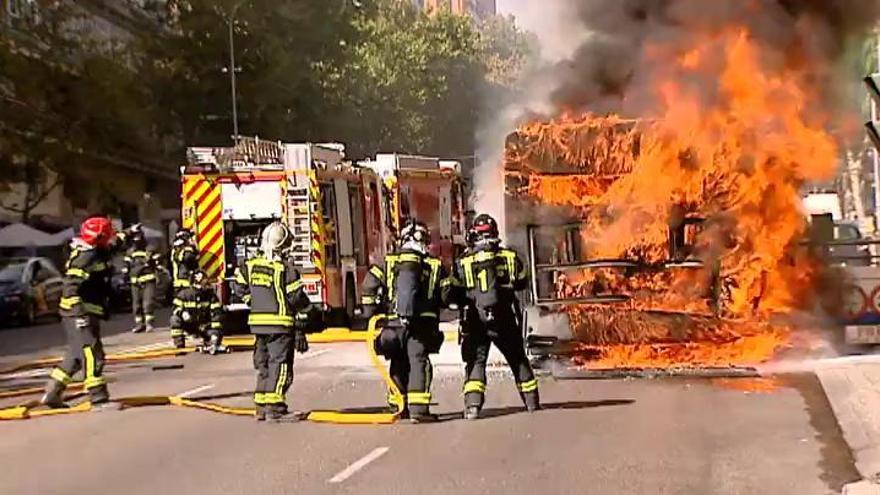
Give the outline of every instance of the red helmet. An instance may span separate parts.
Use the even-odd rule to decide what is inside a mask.
[[[106,247],[115,237],[115,231],[109,218],[103,217],[91,217],[84,221],[80,228],[80,238],[86,243],[92,246],[99,247]]]

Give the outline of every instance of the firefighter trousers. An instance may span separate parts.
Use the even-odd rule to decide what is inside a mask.
[[[173,343],[175,347],[181,349],[185,347],[187,335],[191,338],[200,338],[205,346],[210,345],[211,341],[216,338],[218,345],[222,340],[222,329],[210,328],[210,323],[206,324],[201,324],[194,322],[184,322],[178,315],[173,314],[170,319],[170,331]]]
[[[97,316],[90,315],[81,317],[63,317],[63,325],[67,342],[67,349],[61,363],[50,373],[50,378],[55,384],[50,389],[55,394],[59,396],[67,385],[71,382],[73,377],[81,368],[84,372],[84,388],[89,392],[91,403],[99,403],[109,401],[109,396],[103,372],[105,357],[100,335],[100,322]],[[81,329],[77,325],[78,318],[86,321],[87,325]]]
[[[294,345],[294,336],[290,333],[278,334],[256,334],[255,339],[255,345],[253,357],[257,376],[254,397],[254,402],[257,406],[272,407],[285,413],[287,409],[285,396],[292,383],[293,377]]]
[[[431,346],[431,336],[427,332],[419,333],[401,327],[397,328],[400,336],[401,350],[390,358],[390,376],[404,396],[404,406],[410,414],[415,416],[428,414],[431,401],[432,364],[429,357],[429,350]]]
[[[485,327],[469,329],[464,332],[461,349],[462,358],[465,363],[465,380],[464,387],[465,407],[483,407],[487,381],[486,369],[491,345],[495,345],[503,355],[512,372],[519,392],[524,404],[531,410],[539,406],[538,384],[526,354],[522,337],[514,325],[497,332],[489,330]]]
[[[156,281],[146,281],[148,282],[134,283],[131,286],[132,308],[136,328],[141,329],[153,326],[154,318],[154,306],[156,286]]]

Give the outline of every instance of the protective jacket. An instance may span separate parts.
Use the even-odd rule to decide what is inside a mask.
[[[297,269],[289,263],[267,259],[266,257],[258,256],[249,260],[236,271],[236,292],[250,307],[248,322],[253,334],[275,334],[292,332],[295,328],[296,318],[301,315],[305,317],[306,313],[299,313],[309,306],[310,302]]]
[[[162,258],[160,254],[153,250],[145,246],[133,246],[127,253],[124,259],[125,264],[125,268],[129,276],[129,279],[132,284],[142,284],[148,282],[155,281],[157,277],[157,273],[162,262]]]
[[[173,301],[173,315],[179,318],[184,326],[202,329],[221,330],[222,324],[223,308],[213,288],[199,288],[191,286],[180,290]]]
[[[469,250],[453,264],[453,276],[450,283],[444,287],[443,298],[449,304],[454,303],[473,312],[484,322],[490,321],[499,316],[512,315],[516,310],[516,292],[525,289],[528,284],[528,275],[525,265],[515,251],[495,245],[486,245]]]
[[[173,284],[175,288],[188,287],[190,284],[190,274],[199,267],[197,250],[191,243],[185,243],[184,244],[173,247],[171,251],[172,270]]]
[[[60,303],[60,312],[62,316],[75,317],[90,315],[101,317],[108,316],[108,302],[111,291],[111,285],[112,267],[110,262],[113,250],[109,248],[96,248],[80,242],[75,241],[72,246],[63,277],[62,296]]]
[[[371,316],[378,313],[385,313],[389,319],[404,318],[408,319],[423,318],[437,320],[442,305],[440,288],[447,283],[447,274],[439,259],[411,250],[404,249],[385,256],[384,267],[372,265],[364,281],[361,302],[365,316]]]

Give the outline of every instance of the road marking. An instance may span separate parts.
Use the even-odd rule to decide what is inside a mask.
[[[350,465],[327,481],[330,483],[340,483],[346,480],[372,462],[384,455],[389,449],[389,447],[378,447],[368,454]]]
[[[126,349],[119,351],[120,354],[136,353],[141,352],[146,352],[146,351],[163,349],[172,347],[172,343],[163,342],[158,343],[149,344]]]
[[[21,378],[33,378],[46,376],[48,373],[49,367],[32,370],[28,370],[4,375],[3,374],[1,378],[5,380]]]
[[[207,384],[181,393],[176,395],[179,397],[185,398],[199,393],[213,388],[216,386],[213,384]]]
[[[297,358],[299,360],[303,360],[312,359],[320,356],[327,353],[331,352],[331,349],[324,349],[322,350],[315,351],[313,352],[311,351],[304,355]]]

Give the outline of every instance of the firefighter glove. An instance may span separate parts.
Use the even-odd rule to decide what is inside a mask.
[[[309,350],[309,346],[307,338],[305,333],[301,331],[296,331],[294,334],[294,346],[296,351],[300,353],[304,353]]]

